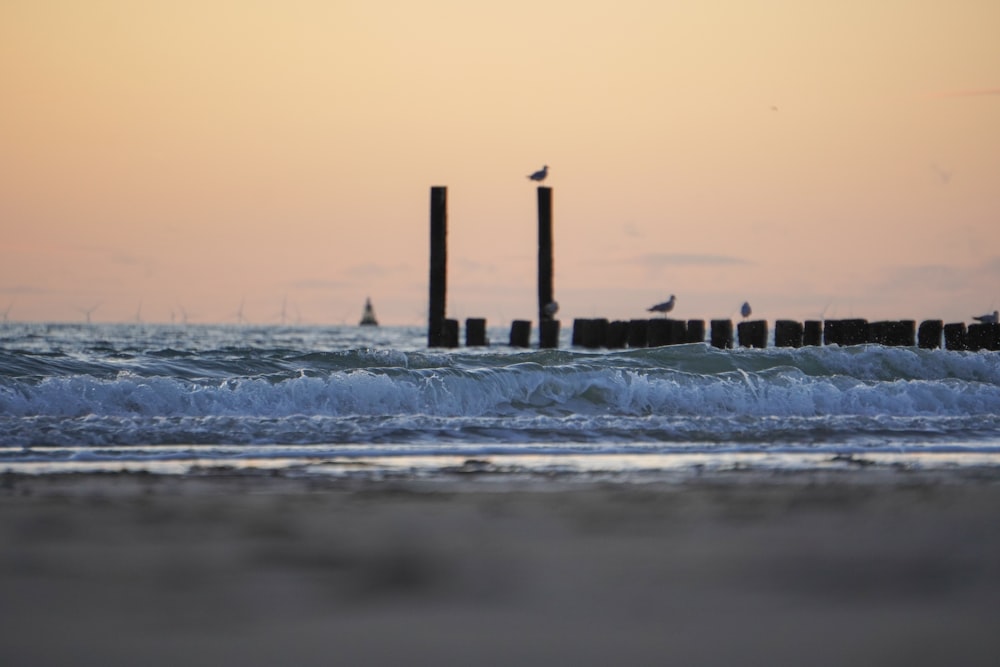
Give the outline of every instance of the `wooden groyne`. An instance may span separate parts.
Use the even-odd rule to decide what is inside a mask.
[[[854,318],[850,319],[799,322],[791,320],[776,320],[771,339],[767,320],[742,321],[737,326],[735,340],[733,334],[733,321],[724,319],[711,320],[707,343],[716,348],[729,349],[736,345],[746,348],[764,348],[770,345],[783,348],[828,345],[848,346],[870,344],[898,347],[918,347],[927,349],[1000,351],[1000,324],[984,324],[944,323],[940,320],[926,320],[918,324],[913,320],[875,321]],[[653,347],[689,343],[706,342],[703,321],[662,318],[643,320],[613,321],[598,319],[575,319],[572,345],[587,348]]]
[[[667,318],[612,320],[605,318],[578,318],[573,321],[571,346],[587,349],[647,348],[695,343],[707,343],[718,349],[747,348],[794,348],[837,345],[841,347],[874,344],[891,347],[913,347],[962,351],[1000,351],[1000,324],[984,324],[944,323],[940,320],[926,320],[917,325],[914,320],[883,321],[869,322],[863,319],[793,321],[777,319],[772,331],[765,320],[739,322],[735,327],[730,319],[711,319],[707,333],[704,320],[678,320]],[[471,347],[490,345],[485,318],[467,318],[464,344]],[[514,320],[511,325],[509,343],[511,347],[530,348],[533,322],[529,320]],[[459,321],[444,318],[441,347],[459,347]],[[558,335],[556,331],[556,339],[543,347],[558,348]]]
[[[766,320],[743,320],[735,328],[731,319],[712,319],[706,332],[705,320],[683,320],[659,317],[646,319],[612,320],[605,318],[574,319],[571,346],[592,349],[642,348],[706,342],[719,349],[769,347],[792,348],[827,345],[849,346],[866,344],[956,350],[1000,350],[1000,323],[945,323],[941,320],[924,320],[918,326],[915,320],[886,320],[870,322],[864,319],[808,320],[801,322],[784,319],[775,321],[772,337]],[[447,187],[433,186],[430,197],[430,263],[428,333],[428,347],[457,347],[459,343],[459,321],[446,318],[447,240]],[[555,348],[559,347],[560,321],[554,317],[559,308],[554,296],[553,192],[550,187],[537,187],[538,222],[538,348]],[[466,346],[489,346],[486,318],[467,318],[466,323]],[[509,346],[530,348],[533,321],[519,319],[511,323]]]

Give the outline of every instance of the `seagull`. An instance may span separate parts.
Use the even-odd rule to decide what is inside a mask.
[[[544,165],[542,169],[531,174],[527,178],[533,181],[540,182],[544,181],[547,176],[548,165]]]
[[[553,301],[546,304],[543,308],[543,313],[546,318],[550,319],[558,312],[559,306],[557,302]]]
[[[750,316],[752,312],[751,306],[748,302],[744,302],[741,307],[741,314],[744,319]]]
[[[665,314],[669,312],[673,309],[675,302],[675,295],[671,295],[669,300],[655,305],[647,309],[648,312],[657,312]]]
[[[973,319],[981,323],[996,323],[1000,322],[1000,312],[996,311],[992,311],[994,313],[985,315],[977,316],[973,316],[972,320]]]

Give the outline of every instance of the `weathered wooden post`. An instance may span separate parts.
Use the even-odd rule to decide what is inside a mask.
[[[511,326],[510,339],[509,343],[511,347],[529,347],[530,343],[531,322],[526,320],[514,320]]]
[[[753,321],[743,321],[738,324],[737,329],[740,347],[756,348],[761,349],[766,348],[767,336],[767,322],[764,320],[757,320]]]
[[[941,347],[943,328],[943,320],[924,320],[919,326],[917,335],[918,341],[918,346],[923,349],[937,349]]]
[[[777,320],[775,324],[774,343],[776,347],[787,347],[798,348],[802,346],[803,342],[803,325],[797,321],[789,320]]]
[[[967,331],[965,323],[951,323],[945,324],[943,328],[944,335],[945,349],[950,350],[959,351],[966,350],[968,345],[967,336]]]
[[[484,346],[488,345],[486,333],[486,318],[466,318],[466,346]]]
[[[459,324],[458,320],[445,318],[444,325],[443,346],[451,348],[459,347]]]
[[[434,185],[431,189],[430,200],[430,260],[428,342],[429,347],[445,347],[446,276],[447,254],[447,187]]]
[[[803,323],[802,338],[802,342],[804,346],[818,346],[822,345],[823,339],[823,321],[808,320]]]
[[[984,350],[997,351],[1000,347],[1000,324],[996,323],[977,323],[975,324],[970,324],[967,329],[967,349],[971,351],[977,351]]]
[[[608,327],[607,342],[607,347],[613,349],[624,348],[628,341],[629,323],[626,321],[616,320],[610,322]]]
[[[560,329],[560,320],[549,319],[540,321],[540,348],[557,348],[559,339]]]
[[[824,344],[831,345],[848,346],[866,344],[869,339],[869,326],[866,320],[859,318],[855,319],[829,320],[824,321]]]
[[[594,349],[608,346],[607,345],[609,322],[606,318],[595,318],[584,321],[587,323],[584,329],[583,339],[582,343],[584,347]]]
[[[553,279],[553,240],[552,217],[552,188],[547,186],[538,186],[537,191],[538,215],[538,294],[539,330],[539,348],[551,348],[558,347],[558,322],[554,318],[558,307],[554,298]]]
[[[573,324],[573,328],[571,336],[571,345],[575,347],[582,346],[586,328],[589,320],[582,318],[575,318]]]
[[[731,349],[733,346],[733,326],[731,320],[711,320],[711,324],[710,341],[712,346],[721,349]]]
[[[844,345],[861,345],[867,343],[869,338],[868,322],[864,319],[858,318],[842,320],[843,325]]]
[[[647,347],[647,337],[648,321],[644,319],[634,319],[629,321],[628,326],[628,346],[634,348]]]
[[[915,343],[915,320],[903,320],[899,321],[877,321],[868,324],[869,331],[868,342],[886,346],[901,346],[912,347]]]
[[[916,345],[916,322],[913,320],[900,320],[895,323],[893,327],[893,344],[899,346],[908,347],[912,347]]]
[[[686,343],[702,343],[705,339],[705,324],[704,320],[697,320],[693,319],[686,322]]]
[[[841,320],[825,320],[823,323],[823,341],[824,345],[843,345],[843,328]]]
[[[647,328],[647,342],[650,347],[656,347],[670,345],[682,344],[687,342],[687,331],[686,322],[682,320],[676,320],[668,318],[653,318],[648,321]]]
[[[647,343],[649,347],[660,347],[670,344],[670,328],[668,320],[664,318],[654,318],[647,321]]]

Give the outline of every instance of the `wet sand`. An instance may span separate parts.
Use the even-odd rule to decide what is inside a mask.
[[[625,481],[554,477],[527,479],[468,474],[421,481],[303,478],[218,472],[189,477],[124,474],[0,476],[0,665],[665,665],[995,665],[1000,657],[1000,468],[923,471],[862,467],[838,471],[782,473],[737,470]]]

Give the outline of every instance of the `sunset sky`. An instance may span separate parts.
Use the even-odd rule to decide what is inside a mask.
[[[555,291],[564,324],[576,317],[636,318],[651,304],[677,294],[677,318],[734,317],[745,299],[760,318],[868,317],[961,320],[1000,307],[1000,8],[998,0],[680,1],[571,1],[365,0],[0,0],[0,309],[10,320],[59,321],[123,321],[255,322],[356,323],[368,295],[384,324],[423,324],[427,318],[429,188],[445,184],[449,191],[449,317],[485,317],[496,326],[536,316],[536,196],[527,175],[547,163],[554,201]]]

